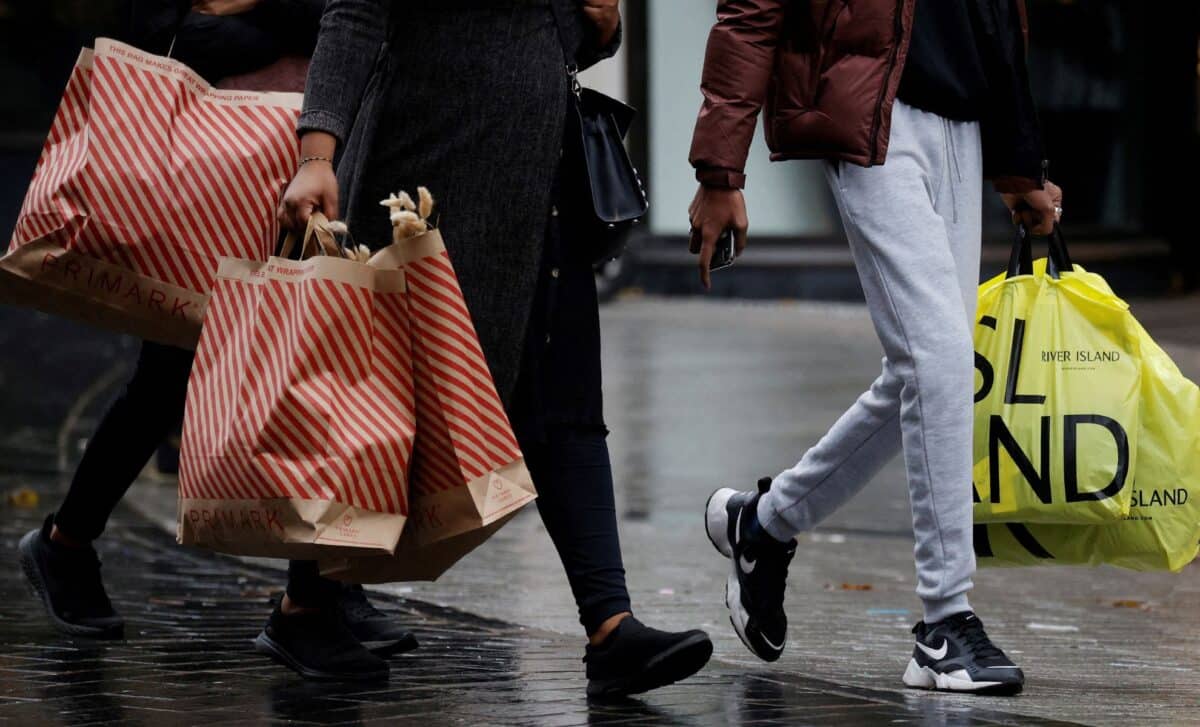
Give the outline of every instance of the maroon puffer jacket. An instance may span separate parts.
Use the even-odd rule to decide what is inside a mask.
[[[696,125],[690,157],[700,181],[709,185],[742,188],[745,182],[743,170],[760,109],[765,108],[765,132],[772,160],[812,158],[837,159],[865,166],[882,164],[887,155],[892,109],[907,55],[915,0],[719,0],[716,23],[709,37],[702,81],[703,104]],[[1039,186],[1039,182],[1007,170],[991,176],[1002,191],[1025,191]],[[1017,1],[1023,32],[1026,20],[1023,0]]]

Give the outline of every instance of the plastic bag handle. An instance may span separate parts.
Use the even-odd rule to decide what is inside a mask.
[[[1033,271],[1032,248],[1032,237],[1023,223],[1017,226],[1017,236],[1011,253],[1006,277],[1010,278],[1019,275],[1031,275]],[[1062,272],[1072,272],[1073,266],[1060,225],[1056,224],[1048,239],[1049,254],[1047,261],[1047,272],[1053,279],[1059,279]]]

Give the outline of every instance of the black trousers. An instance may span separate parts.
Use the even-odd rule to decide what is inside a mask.
[[[593,269],[586,255],[575,252],[563,217],[554,210],[548,220],[541,270],[514,399],[509,408],[515,430],[538,492],[537,507],[562,561],[579,611],[580,621],[589,635],[611,616],[631,610],[619,540],[611,468],[603,416],[599,310]]]

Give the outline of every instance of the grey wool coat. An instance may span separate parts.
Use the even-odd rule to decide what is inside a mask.
[[[616,47],[594,49],[591,26],[581,12],[581,0],[328,0],[309,74],[299,130],[323,130],[341,141],[338,174],[343,214],[356,241],[376,248],[390,243],[390,225],[385,209],[377,204],[391,192],[428,186],[437,201],[435,213],[501,397],[508,405],[517,379],[533,300],[568,106],[567,57],[582,68],[612,54]]]

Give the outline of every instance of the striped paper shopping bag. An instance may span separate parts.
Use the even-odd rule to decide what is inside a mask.
[[[354,582],[380,582],[435,579],[457,561],[485,541],[537,495],[482,352],[478,338],[440,232],[435,230],[394,244],[372,257],[371,264],[387,267],[404,265],[413,338],[413,363],[416,393],[417,434],[410,483],[411,517],[394,557],[338,558],[321,560],[322,574]]]
[[[194,348],[220,256],[265,260],[277,240],[274,206],[298,159],[295,126],[302,98],[300,94],[216,90],[181,63],[102,38],[94,51],[84,50],[69,81],[28,190],[6,255],[0,259],[0,302],[28,306],[171,345]]]
[[[181,452],[179,542],[238,554],[307,559],[342,552],[393,554],[409,517],[408,488],[416,423],[411,341],[403,270],[374,268],[341,258],[317,256],[300,262],[274,257],[265,262],[224,259],[218,274],[189,387]]]

